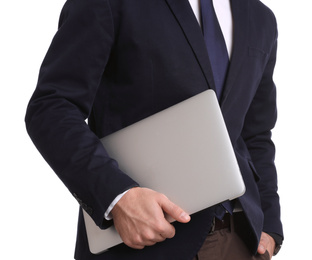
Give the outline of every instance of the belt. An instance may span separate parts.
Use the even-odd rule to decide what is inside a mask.
[[[231,224],[231,215],[230,213],[226,213],[223,218],[222,220],[218,219],[219,218],[214,218],[213,226],[212,227],[211,232],[227,228],[229,228]]]

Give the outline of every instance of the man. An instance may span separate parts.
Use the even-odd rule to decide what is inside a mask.
[[[92,255],[88,248],[83,218],[80,210],[75,258],[79,260],[94,259],[203,259],[213,259],[209,247],[214,236],[230,235],[235,243],[228,246],[226,239],[212,246],[224,254],[216,259],[269,259],[282,242],[283,238],[274,157],[275,150],[270,136],[276,120],[276,102],[275,87],[272,77],[276,58],[277,30],[274,14],[258,0],[227,0],[214,2],[215,8],[231,61],[221,90],[216,89],[217,81],[212,60],[213,52],[208,51],[202,31],[205,15],[201,18],[198,1],[173,0],[67,0],[61,14],[59,27],[41,67],[38,84],[29,104],[26,116],[27,129],[33,141],[41,153],[83,208],[87,211],[98,226],[105,229],[112,224],[111,217],[124,243],[99,255]],[[227,213],[222,217],[217,217],[218,206],[210,208],[189,217],[179,206],[175,205],[162,194],[143,188],[119,169],[117,163],[108,155],[98,139],[201,92],[209,88],[216,90],[219,95],[220,105],[246,186],[246,193],[235,202],[232,215]],[[172,225],[165,221],[163,211],[178,220]]]

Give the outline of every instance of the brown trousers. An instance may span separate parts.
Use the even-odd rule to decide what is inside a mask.
[[[233,221],[233,217],[231,217],[230,223],[230,227],[229,227],[215,231],[209,234],[200,250],[193,260],[269,260],[270,258],[268,251],[263,255],[256,254],[256,256],[252,255],[244,243],[235,231],[235,227]]]

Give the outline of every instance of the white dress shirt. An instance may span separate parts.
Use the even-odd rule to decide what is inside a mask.
[[[224,38],[227,48],[229,57],[231,57],[232,52],[233,34],[233,24],[230,0],[213,0],[213,4]],[[198,21],[199,25],[201,25],[200,0],[189,0],[191,6],[193,10],[194,14]],[[123,193],[117,196],[110,205],[106,211],[104,216],[106,220],[108,220],[112,219],[110,213],[112,209],[116,204],[128,190]]]

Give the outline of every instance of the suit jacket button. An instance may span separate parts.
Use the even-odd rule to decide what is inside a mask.
[[[93,209],[85,204],[86,203],[82,203],[81,207],[91,216],[93,212]]]

